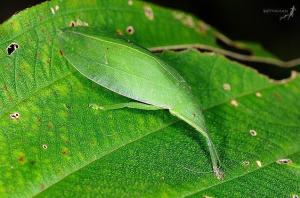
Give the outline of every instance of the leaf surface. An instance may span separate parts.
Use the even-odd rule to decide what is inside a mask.
[[[300,118],[296,107],[299,107],[299,89],[300,81],[299,77],[285,84],[272,83],[266,78],[253,71],[219,56],[203,54],[193,51],[178,53],[163,53],[162,58],[174,66],[192,86],[192,90],[204,107],[208,128],[219,150],[225,173],[225,180],[221,182],[210,173],[210,163],[203,139],[196,135],[195,131],[179,120],[155,130],[149,129],[149,133],[93,161],[89,164],[70,175],[40,194],[41,197],[58,196],[62,191],[71,196],[75,196],[83,192],[88,195],[114,196],[155,197],[206,197],[288,197],[299,192],[300,171],[299,166],[300,159],[299,146],[300,137],[298,132],[299,128],[296,124]],[[276,163],[280,159],[289,159],[293,162],[287,165]],[[223,87],[225,82],[231,85],[231,91],[225,91]],[[232,106],[232,99],[237,100],[238,106]],[[65,190],[74,185],[77,190]],[[256,134],[254,136],[251,130],[255,130]],[[145,116],[149,112],[144,112]]]
[[[145,16],[143,3],[134,1],[133,7],[129,6],[127,1],[74,1],[69,0],[48,2],[18,14],[0,27],[0,117],[0,174],[0,197],[23,197],[42,196],[47,197],[74,196],[109,196],[162,197],[207,196],[264,197],[284,197],[299,193],[299,140],[299,91],[300,81],[298,77],[289,82],[282,84],[275,83],[251,70],[217,55],[199,53],[195,51],[187,51],[179,53],[164,53],[161,57],[176,69],[192,87],[192,91],[204,108],[209,131],[221,155],[226,176],[223,182],[218,181],[211,173],[196,173],[210,171],[208,156],[202,139],[196,135],[194,130],[165,111],[145,111],[129,109],[104,112],[96,111],[88,106],[92,103],[103,104],[111,104],[130,101],[92,83],[73,70],[62,58],[57,43],[56,30],[67,26],[73,21],[84,23],[114,32],[119,28],[124,33],[130,22],[135,21],[135,34],[127,36],[141,45],[147,47],[182,43],[201,42],[213,45],[214,38],[207,32],[208,36],[200,37],[199,33],[176,19],[171,11],[152,6],[156,20],[150,20]],[[11,43],[17,43],[20,47],[8,57],[6,49]],[[282,158],[289,158],[294,162],[289,165],[280,165],[275,162]],[[230,84],[231,90],[226,92],[223,87],[225,83]],[[255,130],[258,136],[250,136],[250,130]],[[56,9],[57,4],[59,8],[53,15],[51,7]],[[256,161],[260,161],[262,166],[258,167]],[[176,30],[177,34],[171,34]]]
[[[161,57],[174,66],[192,86],[192,90],[204,107],[208,128],[221,155],[226,176],[224,181],[220,182],[210,173],[200,173],[211,171],[203,140],[189,127],[163,111],[118,110],[107,112],[96,111],[88,107],[89,103],[97,101],[105,104],[127,100],[100,87],[82,78],[80,74],[75,73],[58,82],[34,97],[16,107],[22,116],[17,120],[10,120],[8,113],[1,120],[4,153],[1,170],[6,173],[1,180],[5,182],[3,188],[17,197],[36,194],[47,197],[57,196],[63,192],[68,196],[85,195],[99,195],[108,196],[112,193],[117,196],[183,196],[194,195],[229,196],[229,195],[249,197],[254,194],[260,197],[264,194],[282,197],[296,193],[299,189],[299,128],[296,124],[300,118],[296,107],[299,107],[299,77],[286,84],[270,83],[268,79],[249,69],[218,56],[190,51],[179,53],[166,53]],[[292,165],[280,165],[275,162],[282,158],[288,158],[293,161]],[[223,83],[231,84],[231,91],[224,91]],[[233,97],[238,103],[237,108],[230,103]],[[250,130],[255,130],[258,136],[251,136]],[[262,166],[258,168],[257,161],[261,161]],[[259,91],[261,97],[256,96]]]

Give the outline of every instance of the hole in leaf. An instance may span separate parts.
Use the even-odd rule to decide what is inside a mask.
[[[16,43],[11,43],[7,48],[7,54],[10,55],[14,53],[19,47],[20,46]]]
[[[11,114],[10,113],[10,118],[14,120],[19,119],[20,115],[20,113],[16,112]]]
[[[47,144],[43,144],[42,147],[42,148],[46,150],[47,148],[48,150],[48,145]]]
[[[255,69],[260,73],[265,75],[272,79],[277,80],[281,80],[286,79],[291,77],[291,73],[293,69],[294,68],[284,68],[263,63],[258,63],[243,61],[237,60],[230,58],[228,59],[234,60],[238,62],[243,64],[245,66],[250,67]]]
[[[255,130],[251,129],[249,132],[251,136],[257,136],[257,132]]]
[[[292,160],[288,159],[280,159],[276,161],[278,164],[288,164],[292,163]]]
[[[237,62],[247,67],[253,68],[259,72],[260,73],[265,75],[274,80],[279,80],[290,79],[292,76],[292,72],[293,70],[300,71],[300,67],[299,66],[295,68],[285,68],[274,65],[270,63],[261,63],[250,61],[244,61],[230,57],[226,56],[229,59]],[[202,52],[206,52],[207,54],[207,56],[210,52],[212,56],[213,55],[217,54],[217,53],[202,49],[196,48],[198,51]],[[177,52],[187,50],[187,48],[180,48],[176,49],[172,49],[172,51]],[[165,50],[155,50],[155,53],[160,53],[164,51]]]

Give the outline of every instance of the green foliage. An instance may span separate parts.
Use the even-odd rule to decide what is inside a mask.
[[[238,63],[230,61],[223,56],[191,50],[180,52],[165,52],[159,56],[179,72],[191,87],[193,93],[203,108],[208,129],[220,154],[225,176],[223,181],[217,180],[211,173],[210,163],[204,140],[196,134],[191,127],[162,110],[156,111],[147,111],[132,109],[124,109],[109,111],[102,111],[92,108],[89,104],[113,104],[132,101],[126,98],[113,93],[88,80],[69,66],[61,55],[57,39],[57,30],[66,27],[73,21],[75,25],[87,25],[111,32],[120,32],[143,47],[152,47],[200,42],[217,48],[212,28],[204,32],[191,25],[190,19],[183,20],[177,13],[151,5],[152,12],[141,2],[133,1],[133,5],[129,5],[127,1],[116,0],[112,1],[100,0],[77,1],[67,0],[47,2],[36,7],[25,10],[0,26],[0,112],[1,116],[0,125],[0,197],[90,197],[204,197],[289,197],[300,192],[300,135],[299,130],[300,80],[299,75],[289,81],[275,82]],[[18,48],[8,57],[6,48],[12,43],[18,43]],[[283,164],[276,163],[279,159],[290,159],[291,163]],[[125,33],[128,26],[134,27],[134,33]]]

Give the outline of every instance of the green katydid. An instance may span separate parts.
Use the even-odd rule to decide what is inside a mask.
[[[93,108],[110,109],[114,109],[127,107],[147,110],[166,109],[173,115],[184,121],[196,129],[199,133],[205,137],[212,162],[213,171],[218,179],[223,179],[223,174],[220,168],[220,161],[216,150],[209,136],[205,127],[205,122],[199,105],[192,94],[188,85],[182,77],[170,66],[147,50],[124,40],[116,38],[100,32],[95,32],[87,28],[83,29],[72,28],[59,32],[59,36],[63,54],[67,61],[79,71],[84,76],[98,84],[114,92],[137,101],[123,104],[117,104],[108,108],[92,105]]]

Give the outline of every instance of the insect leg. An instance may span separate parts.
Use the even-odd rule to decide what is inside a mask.
[[[192,119],[188,116],[185,116],[185,111],[181,111],[184,112],[183,114],[173,110],[174,109],[171,109],[169,110],[171,114],[183,120],[187,123],[195,128],[201,135],[205,137],[210,155],[211,160],[212,164],[213,171],[217,178],[221,180],[221,178],[222,180],[224,175],[220,168],[221,163],[216,149],[211,139],[206,131],[207,130],[203,127],[201,127],[199,120]],[[191,115],[190,113],[187,115]]]
[[[91,104],[88,106],[96,110],[104,110],[102,111],[111,110],[120,109],[124,108],[128,108],[144,110],[161,110],[162,108],[151,105],[146,104],[137,102],[130,102],[126,103],[120,103],[116,104],[108,105],[101,106],[96,104]]]
[[[205,135],[207,143],[211,158],[212,162],[213,170],[214,173],[218,179],[222,180],[224,176],[224,174],[220,168],[221,165],[219,157],[215,147],[213,143],[209,137],[208,134]]]

